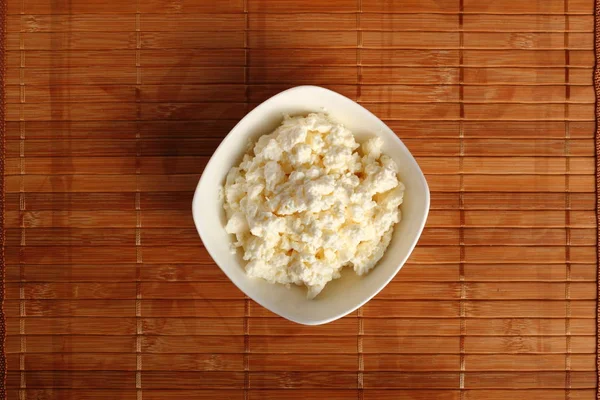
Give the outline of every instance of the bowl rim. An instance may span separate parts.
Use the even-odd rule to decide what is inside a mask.
[[[192,202],[192,214],[195,226],[201,240],[206,250],[215,263],[227,277],[243,294],[271,312],[293,322],[304,325],[313,326],[325,324],[344,317],[361,307],[382,291],[398,273],[413,252],[421,236],[427,221],[430,209],[430,189],[424,173],[411,152],[394,131],[378,117],[359,103],[335,91],[315,85],[300,85],[282,91],[268,98],[242,117],[226,135],[210,157],[196,186]],[[248,294],[216,260],[210,247],[206,245],[202,239],[208,235],[195,210],[201,206],[200,199],[200,191],[205,173],[215,160],[215,156],[228,140],[233,132],[242,124],[247,117],[266,108],[280,97],[300,90],[314,90],[328,92],[358,105],[362,110],[382,123],[392,132],[397,144],[404,149],[406,154],[420,173],[420,180],[424,187],[424,195],[425,209],[418,226],[417,233],[406,254],[397,264],[394,270],[379,288],[356,305],[343,312],[330,317],[311,320],[303,320],[286,315],[274,310],[262,301]]]

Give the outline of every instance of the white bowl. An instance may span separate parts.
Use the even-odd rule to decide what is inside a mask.
[[[357,103],[335,92],[317,86],[299,86],[280,93],[265,101],[249,113],[235,126],[218,147],[205,168],[194,195],[192,207],[194,221],[205,247],[216,263],[234,284],[250,298],[269,310],[289,320],[306,325],[324,324],[345,316],[363,305],[385,287],[399,271],[413,250],[421,234],[427,218],[430,202],[430,195],[426,180],[419,166],[409,151],[396,134],[377,117]],[[384,256],[368,275],[359,277],[349,268],[344,269],[341,278],[330,282],[314,300],[306,299],[306,288],[294,286],[290,288],[247,276],[241,254],[231,254],[230,245],[234,237],[225,232],[225,216],[219,192],[231,167],[236,166],[247,151],[249,142],[255,142],[259,136],[272,132],[282,121],[283,115],[305,115],[311,112],[325,112],[351,130],[359,143],[376,134],[384,139],[384,152],[396,161],[400,169],[400,178],[406,188],[403,203],[401,207],[402,219],[396,226],[391,243]]]

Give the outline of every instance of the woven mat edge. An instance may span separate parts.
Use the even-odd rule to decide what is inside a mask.
[[[596,399],[600,400],[600,68],[600,0],[596,0],[594,10],[594,48],[595,54],[594,77],[594,89],[596,93],[596,132],[595,136],[596,160],[596,237],[597,241],[596,254],[596,280],[598,287],[596,309],[596,395]]]
[[[7,9],[5,0],[0,0],[0,301],[1,305],[0,310],[0,399],[6,399],[6,356],[5,351],[6,329],[6,322],[4,308],[5,286],[5,269],[4,246],[4,208],[5,200],[4,186],[5,128],[5,76],[6,66],[5,59],[6,21]]]

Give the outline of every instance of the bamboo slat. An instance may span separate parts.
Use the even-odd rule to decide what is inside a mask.
[[[84,389],[57,389],[53,390],[35,389],[29,389],[25,391],[30,397],[41,396],[51,399],[95,399],[118,396],[123,399],[136,399],[136,390]],[[266,400],[297,400],[312,396],[335,400],[346,399],[354,394],[356,390],[331,390],[323,389],[303,390],[271,389],[261,389],[257,390],[248,390],[249,395]],[[490,389],[474,390],[470,389],[464,391],[466,399],[470,400],[482,398],[497,400],[508,400],[518,396],[536,396],[536,399],[545,400],[563,399],[566,394],[566,390],[556,389],[535,389],[513,390]],[[408,398],[418,400],[425,400],[433,398],[444,400],[456,400],[460,398],[459,391],[445,390],[416,390],[389,389],[385,390],[364,390],[364,399],[387,399]],[[209,389],[201,390],[173,390],[164,389],[148,391],[147,397],[153,400],[166,398],[175,399],[185,399],[189,398],[202,399],[213,399],[220,396],[234,400],[240,400],[244,398],[245,390],[213,390]],[[594,395],[594,389],[569,390],[569,395],[574,399],[584,399]],[[9,396],[18,396],[18,390],[8,390]]]
[[[472,400],[555,399],[590,400],[597,396],[597,237],[594,67],[595,63],[595,0],[555,0],[520,2],[513,0],[332,0],[327,2],[288,0],[152,0],[135,2],[6,0],[5,36],[4,229],[7,398],[61,400],[257,399]],[[244,297],[210,258],[193,227],[190,205],[197,182],[218,144],[244,115],[272,95],[299,84],[320,84],[355,100],[384,120],[406,144],[425,172],[431,191],[431,214],[418,246],[400,273],[377,297],[343,319],[318,327],[300,326],[277,316]]]

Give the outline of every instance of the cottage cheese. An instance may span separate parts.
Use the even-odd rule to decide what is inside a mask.
[[[392,159],[382,153],[383,140],[377,137],[370,139],[360,146],[348,129],[320,113],[301,117],[286,117],[283,122],[273,133],[260,137],[252,151],[244,156],[240,165],[229,170],[224,188],[224,207],[227,218],[226,231],[236,237],[232,249],[242,248],[247,274],[252,277],[262,278],[272,283],[306,285],[308,289],[308,298],[315,298],[328,282],[339,277],[342,267],[351,266],[359,276],[371,270],[383,255],[390,242],[394,226],[399,220],[404,187],[398,178],[398,167]]]

